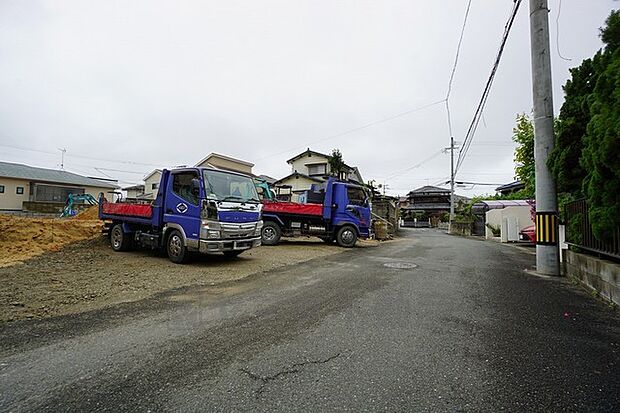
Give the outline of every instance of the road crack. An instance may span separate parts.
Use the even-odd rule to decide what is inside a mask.
[[[255,392],[256,398],[257,398],[264,392],[267,385],[271,382],[276,380],[281,377],[302,372],[305,366],[312,365],[325,364],[341,356],[341,352],[336,354],[325,359],[317,360],[311,360],[299,363],[292,364],[290,367],[281,370],[271,375],[262,376],[253,372],[246,368],[239,369],[251,379],[261,383],[259,387]]]

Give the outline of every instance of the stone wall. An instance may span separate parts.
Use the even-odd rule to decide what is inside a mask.
[[[453,221],[450,225],[450,233],[452,234],[464,236],[471,236],[472,232],[473,222],[471,221]]]
[[[582,283],[596,291],[603,297],[611,301],[617,305],[620,305],[620,265],[616,263],[585,254],[575,252],[570,250],[565,250],[565,272],[567,276],[577,279]]]

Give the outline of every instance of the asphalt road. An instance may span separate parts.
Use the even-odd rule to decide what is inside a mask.
[[[619,313],[566,280],[541,278],[522,272],[534,264],[533,254],[520,248],[452,236],[429,230],[407,230],[404,238],[375,248],[358,249],[254,276],[245,281],[206,288],[175,290],[144,301],[75,316],[64,316],[44,321],[11,323],[0,328],[0,410],[5,411],[514,411],[620,411],[620,320]]]

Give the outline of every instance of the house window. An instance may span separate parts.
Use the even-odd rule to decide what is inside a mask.
[[[0,185],[0,194],[5,192],[5,187],[4,185]]]
[[[158,183],[155,183],[151,184],[151,189],[154,190],[158,189]]]
[[[317,164],[315,165],[308,165],[308,175],[311,176],[321,175],[320,176],[326,175],[326,164]]]
[[[33,190],[31,190],[31,194],[34,194],[34,201],[39,202],[66,202],[68,198],[69,194],[80,195],[84,194],[85,190],[81,188],[64,187],[51,185],[35,184]]]
[[[18,186],[17,188],[16,186],[16,194],[20,195],[24,194],[24,187],[22,187]]]

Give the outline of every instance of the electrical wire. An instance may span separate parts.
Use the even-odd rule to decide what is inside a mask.
[[[422,161],[412,166],[402,170],[393,173],[385,177],[385,179],[390,179],[416,168],[418,168],[424,164],[432,160],[443,153],[444,151],[445,150],[441,149]]]
[[[125,164],[145,166],[153,166],[158,167],[162,164],[156,164],[140,162],[114,159],[110,159],[93,157],[85,155],[67,153],[65,156],[69,158],[77,158],[93,160]],[[25,151],[44,153],[54,155],[58,155],[58,153],[50,151],[28,148],[12,145],[0,144],[0,147],[4,147],[9,148]]]
[[[445,105],[447,114],[447,118],[448,126],[450,137],[453,137],[452,124],[451,114],[449,105],[449,101],[452,89],[453,82],[457,67],[460,54],[460,51],[469,14],[471,6],[472,0],[469,0],[467,5],[463,22],[458,42],[454,61],[449,80],[448,85],[445,101]]]
[[[346,135],[383,123],[432,107],[445,102],[445,98],[441,100],[437,101],[396,114],[391,116],[367,123],[361,126],[346,130],[342,132],[309,142],[301,147],[301,145],[294,147],[256,159],[256,161],[259,161],[270,158],[274,156],[285,154],[301,148],[308,147],[313,144],[337,138]]]
[[[572,59],[571,58],[567,58],[562,55],[560,49],[560,24],[559,22],[561,14],[562,0],[559,0],[558,8],[558,12],[556,18],[556,47],[558,56],[562,59],[566,61],[572,61]]]
[[[511,13],[505,26],[504,31],[498,52],[489,77],[487,81],[480,100],[476,109],[472,120],[467,131],[463,144],[460,149],[455,169],[455,176],[464,161],[472,142],[483,112],[497,71],[503,54],[504,49],[522,0],[515,0],[513,4],[513,8]]]

